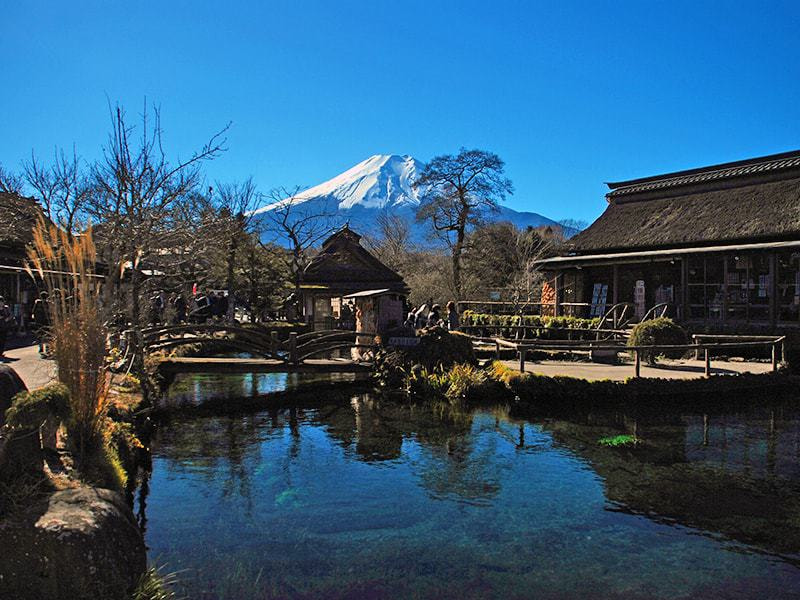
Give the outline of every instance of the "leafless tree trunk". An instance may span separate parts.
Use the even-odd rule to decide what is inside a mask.
[[[111,111],[112,127],[102,158],[93,168],[94,191],[87,208],[89,213],[100,225],[97,237],[101,239],[110,278],[108,289],[122,289],[118,284],[127,271],[130,275],[130,294],[128,303],[113,300],[108,303],[124,309],[132,326],[137,346],[141,340],[141,328],[144,322],[140,303],[141,293],[141,266],[148,257],[174,250],[176,209],[180,203],[188,200],[195,191],[201,179],[200,165],[204,161],[212,159],[224,151],[224,128],[187,159],[172,163],[163,149],[160,110],[156,107],[150,109],[145,105],[138,129],[130,124],[123,109],[119,105]]]
[[[469,150],[462,148],[457,156],[445,155],[434,157],[424,168],[414,185],[421,192],[422,200],[416,216],[419,221],[430,221],[434,231],[451,247],[453,285],[457,301],[461,299],[463,289],[461,266],[467,228],[480,220],[484,212],[497,209],[498,203],[504,200],[507,194],[514,193],[511,181],[504,176],[504,162],[495,154],[480,150]]]
[[[226,267],[226,285],[228,292],[229,301],[227,318],[230,323],[234,321],[236,291],[235,268],[237,253],[240,244],[244,237],[249,234],[254,220],[253,212],[257,206],[259,200],[255,185],[250,178],[240,183],[226,184],[217,184],[217,196],[216,203],[221,229],[224,233],[227,248]]]
[[[260,213],[264,221],[265,229],[275,243],[288,245],[289,249],[288,267],[292,274],[295,290],[299,295],[303,271],[309,260],[309,251],[327,237],[340,226],[341,220],[336,213],[336,207],[327,205],[321,206],[315,202],[306,203],[300,188],[291,189],[281,188],[273,190],[267,197],[267,210]]]

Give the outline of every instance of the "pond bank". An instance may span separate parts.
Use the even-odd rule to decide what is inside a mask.
[[[548,376],[566,376],[590,381],[599,380],[608,380],[623,381],[634,376],[634,363],[609,364],[590,362],[566,361],[528,361],[526,363],[526,372]],[[662,359],[655,365],[642,364],[640,368],[641,377],[655,379],[694,379],[704,377],[705,361],[688,359],[676,360]],[[718,360],[711,363],[711,375],[734,375],[746,373],[761,374],[770,372],[772,367],[770,362],[736,361],[726,361]],[[503,360],[502,363],[509,368],[518,370],[519,360]]]

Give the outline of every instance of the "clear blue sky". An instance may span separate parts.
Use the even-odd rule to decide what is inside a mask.
[[[260,188],[317,184],[375,153],[411,154],[424,161],[463,146],[490,149],[504,158],[517,191],[507,204],[553,217],[594,218],[603,210],[605,182],[800,148],[800,2],[471,2],[399,1],[237,2],[27,2],[3,2],[0,48],[3,91],[0,95],[0,164],[14,169],[33,150],[48,157],[54,146],[76,147],[86,158],[95,158],[108,130],[107,100],[122,102],[131,114],[139,112],[144,98],[161,105],[167,149],[185,154],[230,120],[229,151],[207,168],[211,179],[234,180],[252,175]]]

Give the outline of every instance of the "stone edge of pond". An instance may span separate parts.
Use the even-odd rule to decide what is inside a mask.
[[[560,405],[559,408],[584,407],[610,408],[644,406],[657,406],[661,408],[685,408],[689,406],[729,406],[734,403],[752,405],[764,401],[766,393],[782,398],[800,397],[800,377],[784,370],[776,373],[725,375],[714,375],[710,377],[684,380],[653,378],[631,378],[623,381],[605,380],[588,380],[565,376],[550,376],[519,372],[497,363],[490,368],[490,377],[504,384],[514,406],[520,409]]]

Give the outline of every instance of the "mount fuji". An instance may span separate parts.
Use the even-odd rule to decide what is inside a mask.
[[[430,242],[426,237],[429,231],[426,224],[415,222],[415,214],[421,200],[420,195],[413,185],[425,165],[409,155],[374,155],[327,181],[298,193],[292,200],[298,211],[306,215],[317,213],[334,214],[343,223],[348,222],[351,228],[362,234],[378,234],[377,217],[383,211],[406,219],[410,222],[413,241],[419,243]],[[488,214],[487,218],[493,221],[510,221],[520,228],[556,225],[555,221],[537,213],[516,211],[501,205],[498,211]],[[261,207],[254,214],[262,214],[274,209],[289,199]]]

